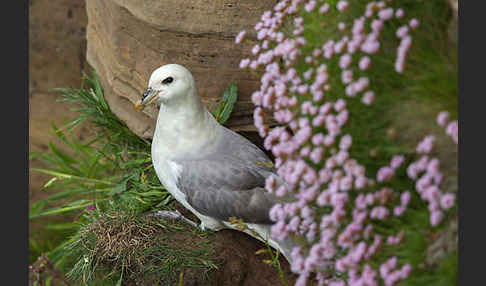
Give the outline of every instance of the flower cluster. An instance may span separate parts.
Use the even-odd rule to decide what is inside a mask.
[[[292,249],[292,272],[300,274],[296,284],[304,286],[311,272],[317,272],[318,285],[378,285],[380,279],[390,286],[407,277],[412,269],[410,264],[400,265],[395,256],[376,269],[372,268],[369,261],[384,243],[392,245],[400,243],[404,236],[403,232],[383,237],[374,230],[373,223],[404,215],[412,197],[410,190],[394,190],[386,185],[394,178],[397,171],[406,169],[411,179],[416,180],[416,189],[424,200],[428,202],[431,213],[431,225],[437,225],[443,217],[443,211],[452,207],[454,203],[453,194],[441,194],[438,187],[441,181],[438,158],[429,159],[427,154],[431,151],[434,137],[426,137],[417,148],[417,153],[423,156],[406,168],[404,155],[393,156],[388,166],[381,167],[374,178],[366,177],[366,168],[350,155],[353,139],[351,135],[342,132],[351,115],[347,107],[348,101],[357,97],[365,105],[373,104],[375,96],[370,79],[365,76],[355,76],[355,72],[365,72],[372,69],[373,56],[380,51],[380,38],[382,30],[389,21],[407,23],[397,28],[396,35],[400,38],[395,65],[396,72],[403,72],[407,55],[412,43],[411,31],[420,27],[417,19],[407,19],[404,10],[391,7],[384,1],[372,1],[367,4],[364,13],[349,23],[339,22],[335,39],[329,39],[305,57],[302,48],[308,44],[304,36],[304,18],[302,13],[315,13],[324,17],[329,13],[348,13],[351,3],[341,0],[334,5],[315,0],[281,0],[271,10],[265,12],[255,27],[258,43],[250,50],[254,57],[240,60],[240,68],[258,69],[262,71],[260,89],[252,93],[252,101],[255,105],[254,122],[260,135],[265,138],[263,146],[275,155],[278,175],[284,183],[271,176],[266,181],[266,189],[279,197],[293,195],[295,201],[277,204],[270,210],[270,217],[275,223],[272,227],[272,237],[282,240],[290,236],[301,236],[307,242]],[[331,86],[331,78],[338,78],[344,87],[342,97],[332,101],[326,95],[338,87]],[[279,126],[270,128],[264,124],[264,110],[271,112]],[[330,267],[345,276],[345,280],[326,276],[321,270]],[[448,123],[446,133],[457,139],[457,124]],[[335,61],[340,69],[339,74],[330,73],[328,65]],[[294,65],[305,62],[308,67],[304,72],[298,72]],[[445,126],[449,116],[440,115],[439,124]],[[241,32],[236,38],[235,43],[240,43],[246,32]],[[289,22],[293,25],[289,32],[282,26]]]
[[[427,202],[430,213],[430,223],[434,226],[438,225],[444,217],[443,210],[447,210],[454,206],[455,200],[455,194],[451,193],[442,194],[439,186],[442,181],[443,177],[440,171],[440,163],[438,158],[429,158],[429,154],[432,150],[435,139],[434,135],[428,135],[417,145],[416,152],[423,155],[419,159],[409,165],[407,169],[407,173],[410,179],[416,180],[415,188],[423,200]],[[458,120],[447,123],[449,116],[449,112],[443,111],[437,117],[437,123],[443,127],[447,125],[446,132],[453,140],[457,145],[458,141]]]
[[[450,116],[448,112],[447,111],[443,111],[438,114],[437,118],[437,122],[439,126],[447,128],[446,129],[446,134],[450,136],[454,142],[454,143],[458,144],[458,122],[457,120],[449,122],[449,118]]]

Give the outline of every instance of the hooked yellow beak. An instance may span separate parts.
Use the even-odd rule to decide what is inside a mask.
[[[150,104],[156,100],[157,96],[157,92],[151,88],[149,87],[143,94],[141,99],[140,100],[136,102],[135,107],[136,111],[142,111],[145,106]]]

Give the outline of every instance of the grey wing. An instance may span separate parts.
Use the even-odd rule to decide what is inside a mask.
[[[263,152],[244,137],[229,130],[225,130],[223,137],[212,149],[216,150],[192,160],[185,158],[175,161],[183,167],[177,185],[180,190],[186,194],[188,203],[200,213],[226,221],[231,217],[241,218],[244,222],[253,223],[269,224],[273,222],[269,218],[269,210],[278,201],[273,194],[267,192],[264,187],[266,178],[276,170],[265,164],[271,162]]]

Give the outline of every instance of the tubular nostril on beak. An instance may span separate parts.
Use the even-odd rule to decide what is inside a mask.
[[[152,88],[149,87],[142,95],[142,101],[149,95],[153,92]]]

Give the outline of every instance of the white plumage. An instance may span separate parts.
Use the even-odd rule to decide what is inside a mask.
[[[270,161],[264,153],[245,138],[219,124],[206,109],[198,96],[194,80],[190,72],[180,65],[170,64],[156,69],[150,77],[148,89],[135,107],[139,108],[149,103],[156,102],[161,104],[152,145],[152,159],[157,176],[166,189],[173,195],[175,199],[199,218],[203,229],[220,230],[226,228],[236,229],[227,219],[232,216],[243,219],[247,225],[269,241],[270,246],[278,248],[289,261],[292,243],[273,240],[270,236],[270,227],[272,223],[269,218],[269,210],[277,201],[276,197],[265,190],[265,180],[268,176],[275,175],[275,169],[260,163]]]

